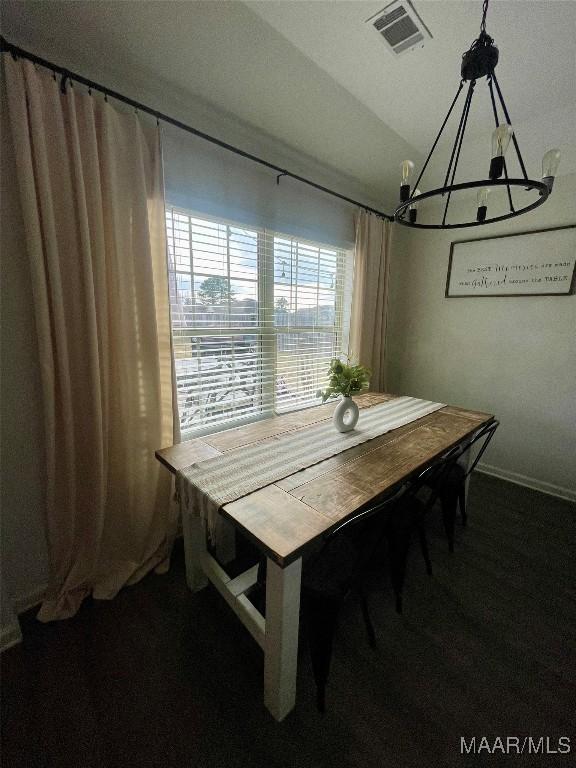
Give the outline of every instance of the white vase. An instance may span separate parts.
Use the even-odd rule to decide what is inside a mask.
[[[353,430],[357,423],[359,416],[359,410],[357,405],[353,400],[351,396],[342,396],[341,400],[337,403],[333,416],[333,422],[335,427],[338,431],[343,433]]]

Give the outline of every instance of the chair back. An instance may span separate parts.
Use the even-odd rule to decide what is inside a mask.
[[[432,465],[429,466],[413,479],[409,486],[408,493],[412,496],[417,496],[420,491],[424,488],[428,496],[424,503],[424,512],[427,513],[433,508],[443,489],[452,469],[456,464],[467,448],[467,445],[457,445],[447,453],[437,458]]]
[[[400,489],[382,501],[356,513],[337,526],[325,535],[323,546],[313,560],[321,558],[331,546],[337,545],[338,539],[343,537],[354,541],[355,555],[355,561],[349,572],[346,588],[350,588],[357,580],[365,568],[370,562],[383,539],[390,516],[390,512],[398,505],[407,492],[408,485],[403,485]]]
[[[330,531],[325,537],[325,541],[327,542],[344,532],[366,522],[373,517],[380,515],[384,516],[384,512],[397,504],[407,491],[409,485],[403,485],[400,489],[390,496],[368,508],[360,510]]]
[[[465,474],[465,479],[470,475],[477,465],[491,440],[500,423],[498,420],[494,420],[477,431],[468,442],[463,445],[461,456],[472,450],[473,446],[483,439],[483,442],[473,462],[468,467]]]

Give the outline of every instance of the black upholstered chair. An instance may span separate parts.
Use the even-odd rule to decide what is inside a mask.
[[[329,533],[325,538],[319,551],[304,564],[302,579],[302,600],[303,622],[308,639],[317,692],[317,706],[322,713],[325,709],[325,695],[331,660],[333,644],[339,613],[346,598],[354,594],[358,597],[370,645],[375,646],[375,634],[362,584],[364,575],[376,552],[384,540],[390,521],[390,517],[401,502],[407,488],[402,487],[397,493],[381,502],[357,513]]]

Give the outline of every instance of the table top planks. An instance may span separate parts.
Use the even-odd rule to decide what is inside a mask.
[[[346,517],[369,502],[390,491],[477,430],[480,426],[493,420],[493,415],[447,406],[442,409],[269,485],[223,507],[222,514],[247,535],[268,556],[282,566],[288,565],[319,538]],[[240,427],[209,435],[156,451],[157,459],[174,473],[196,462],[222,454],[230,450],[294,430],[299,430],[319,421],[331,418],[335,404],[329,404],[266,419]],[[385,393],[366,393],[355,398],[360,408],[366,408],[395,397]]]
[[[229,450],[293,430],[303,428],[314,423],[331,418],[336,405],[335,401],[320,406],[263,419],[249,424],[180,443],[166,448],[155,451],[156,458],[174,474],[192,464],[221,454]],[[355,398],[360,408],[365,408],[392,399],[393,395],[381,393],[367,393]]]

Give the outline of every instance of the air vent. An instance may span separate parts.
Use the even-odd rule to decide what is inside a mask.
[[[401,55],[417,47],[421,48],[432,36],[429,30],[424,23],[409,0],[395,0],[365,22],[371,24],[389,49],[396,55]]]

